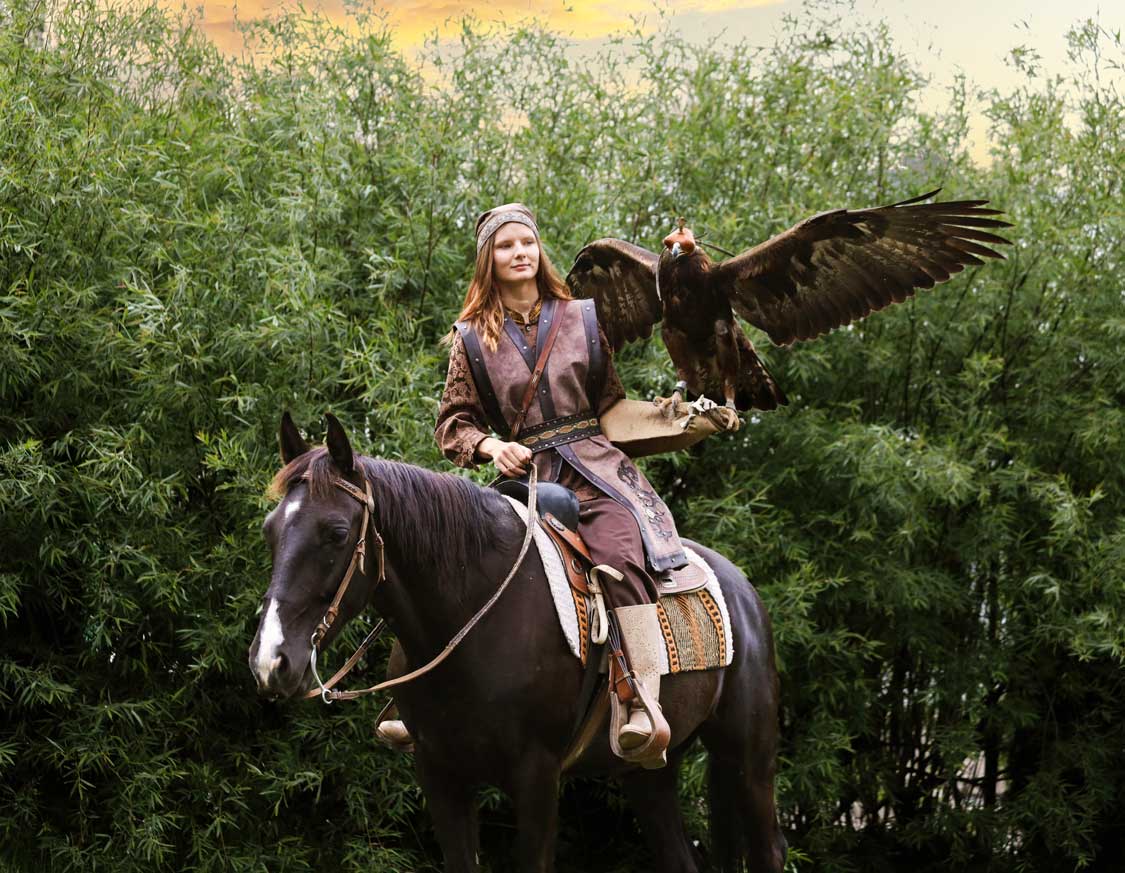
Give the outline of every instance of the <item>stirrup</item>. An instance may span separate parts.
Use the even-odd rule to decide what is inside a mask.
[[[621,728],[618,734],[618,743],[624,752],[629,752],[642,746],[650,739],[653,728],[652,721],[643,707],[634,703],[630,709],[629,720]]]
[[[664,638],[660,625],[656,603],[615,608],[615,616],[630,663],[636,697],[629,703],[628,712],[618,696],[611,697],[611,721],[610,746],[614,754],[629,762],[648,768],[664,766],[671,730],[659,704],[660,675],[668,670],[661,657],[664,653]]]
[[[414,752],[414,739],[405,725],[403,721],[395,719],[381,721],[376,727],[375,734],[378,741],[396,751],[404,753]]]

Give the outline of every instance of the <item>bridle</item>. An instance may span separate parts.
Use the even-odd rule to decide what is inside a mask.
[[[385,620],[380,620],[360,645],[350,660],[325,683],[320,679],[317,669],[317,655],[320,645],[339,613],[339,608],[357,568],[361,574],[365,571],[365,563],[367,536],[370,529],[377,549],[378,573],[375,585],[376,589],[385,579],[385,543],[374,520],[374,501],[370,483],[365,477],[363,491],[343,478],[335,477],[331,483],[363,505],[363,518],[358,537],[350,562],[338,586],[334,597],[310,638],[311,647],[310,666],[319,687],[306,693],[306,699],[319,695],[329,704],[337,693],[330,690],[354,665],[363,655],[385,626]],[[304,473],[302,480],[312,479],[311,473]]]
[[[514,576],[527,554],[533,537],[536,514],[537,490],[537,470],[532,462],[529,472],[528,518],[522,547],[507,576],[490,598],[451,640],[436,657],[423,666],[407,674],[361,690],[337,691],[332,688],[355,666],[384,628],[387,622],[381,618],[341,668],[325,682],[320,679],[317,668],[318,651],[325,636],[338,616],[340,604],[357,569],[363,575],[369,529],[377,548],[378,574],[373,591],[386,579],[385,545],[374,519],[374,502],[370,481],[365,478],[363,490],[341,477],[335,477],[331,482],[363,506],[363,519],[351,559],[332,601],[311,636],[310,667],[318,686],[304,694],[305,699],[320,696],[327,704],[335,700],[352,699],[406,683],[427,673],[444,661],[498,600]],[[308,481],[312,476],[306,472],[301,478]]]

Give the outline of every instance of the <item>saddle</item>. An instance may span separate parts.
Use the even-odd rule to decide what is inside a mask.
[[[573,492],[555,483],[540,483],[537,489],[538,527],[533,529],[560,625],[571,652],[585,666],[569,745],[562,769],[567,770],[579,760],[611,713],[619,728],[611,728],[610,744],[613,748],[620,725],[638,695],[653,721],[663,721],[656,701],[636,677],[625,653],[620,629],[606,605],[614,590],[605,577],[619,580],[622,574],[610,565],[596,565],[577,528],[579,503]],[[685,544],[689,562],[684,568],[654,576],[658,597],[656,608],[665,644],[652,653],[660,675],[729,665],[732,648],[729,620],[721,590],[709,565]],[[527,484],[513,479],[492,484],[509,499],[518,517],[530,522],[523,500],[528,494]],[[636,753],[641,757],[621,756],[638,764],[656,760],[656,755],[643,756],[647,744]],[[653,730],[653,739],[668,734]]]
[[[578,532],[579,502],[573,491],[556,483],[537,483],[537,496],[540,527],[548,534],[559,550],[570,586],[584,596],[591,595],[590,576],[595,564],[584,541]],[[700,567],[690,563],[681,568],[665,571],[653,576],[660,596],[690,593],[706,586],[707,576]],[[528,498],[528,486],[525,480],[509,479],[496,484],[496,490],[525,504]]]

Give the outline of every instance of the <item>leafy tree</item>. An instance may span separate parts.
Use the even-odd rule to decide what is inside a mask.
[[[821,208],[889,202],[942,184],[949,196],[991,196],[1016,223],[1010,257],[806,347],[766,352],[793,404],[690,452],[647,462],[687,534],[732,556],[760,588],[774,618],[784,691],[781,809],[798,870],[1118,870],[1125,767],[1125,521],[1121,211],[1124,146],[1120,38],[1087,21],[1070,31],[1071,70],[1048,78],[1025,49],[1012,52],[1028,84],[985,96],[995,145],[990,166],[974,166],[965,150],[968,89],[961,83],[938,114],[919,108],[923,80],[881,25],[841,20],[832,6],[807,7],[769,48],[692,46],[670,31],[624,33],[603,51],[576,58],[563,36],[534,28],[489,30],[469,20],[455,45],[432,45],[416,60],[398,54],[379,18],[362,12],[345,28],[299,10],[251,28],[245,58],[224,59],[184,20],[153,8],[16,1],[0,11],[0,860],[11,870],[429,869],[437,858],[409,764],[372,744],[372,705],[278,707],[257,701],[244,663],[268,569],[259,533],[281,409],[313,427],[326,408],[346,419],[370,453],[443,468],[430,434],[445,364],[438,340],[455,314],[471,265],[470,225],[480,207],[515,198],[534,205],[557,264],[593,237],[616,234],[653,248],[678,213],[726,248],[742,248]],[[644,869],[616,796],[600,784],[577,783],[565,792],[562,869]],[[621,354],[625,383],[641,397],[665,390],[673,377],[657,342]],[[693,759],[684,780],[684,806],[705,843],[703,767]],[[487,794],[486,842],[506,843],[504,804]],[[582,847],[592,834],[615,844],[596,856]]]

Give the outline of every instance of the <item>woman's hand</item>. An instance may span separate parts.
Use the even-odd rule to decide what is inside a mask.
[[[495,465],[504,476],[511,478],[516,478],[527,472],[527,466],[531,461],[533,456],[531,450],[516,442],[504,442],[495,438],[488,437],[479,444],[478,451],[481,455],[492,460]]]

